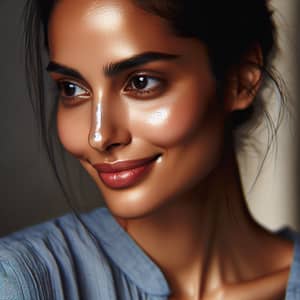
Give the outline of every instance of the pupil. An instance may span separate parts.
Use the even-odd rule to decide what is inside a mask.
[[[133,80],[133,84],[135,88],[139,89],[143,89],[147,86],[148,82],[147,78],[143,76],[139,76],[137,77]]]
[[[74,96],[76,89],[75,85],[73,84],[68,83],[66,84],[65,84],[64,88],[64,92],[66,96]]]

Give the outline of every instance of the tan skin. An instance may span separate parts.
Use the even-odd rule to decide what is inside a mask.
[[[259,86],[260,72],[251,66],[233,70],[222,102],[216,96],[216,82],[211,71],[206,46],[196,39],[181,38],[172,34],[166,21],[156,16],[148,14],[127,0],[102,1],[82,0],[61,0],[56,6],[50,18],[49,29],[50,60],[61,66],[51,68],[50,75],[59,83],[61,95],[58,108],[57,121],[59,137],[66,150],[76,157],[94,180],[104,196],[107,205],[117,220],[129,234],[163,271],[172,291],[171,299],[183,300],[210,299],[250,300],[283,299],[293,254],[293,244],[266,231],[251,218],[246,206],[234,153],[232,140],[225,130],[231,111],[248,108],[254,98],[243,86]],[[154,155],[158,156],[149,172],[138,181],[125,188],[112,188],[103,182],[93,165],[97,163],[111,163],[145,158]],[[108,76],[104,71],[107,65],[125,60],[149,52],[168,54],[168,58],[153,59]],[[249,52],[247,59],[261,64],[259,46]],[[138,76],[147,82],[142,88],[135,83]],[[65,74],[70,68],[82,74],[80,78],[75,74]]]

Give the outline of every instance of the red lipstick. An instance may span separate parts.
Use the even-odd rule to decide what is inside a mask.
[[[155,155],[147,158],[136,160],[127,161],[123,161],[115,163],[106,163],[94,164],[93,166],[98,172],[100,179],[109,187],[115,189],[127,188],[133,185],[143,178],[150,170],[153,165],[154,161],[156,161],[159,155]]]

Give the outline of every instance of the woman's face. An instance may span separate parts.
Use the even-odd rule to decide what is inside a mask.
[[[66,150],[76,157],[94,180],[102,192],[108,206],[115,215],[125,218],[144,216],[161,208],[201,185],[213,171],[220,159],[224,140],[224,125],[226,113],[221,100],[216,98],[216,83],[212,74],[205,46],[199,40],[176,37],[171,31],[166,21],[148,13],[135,6],[128,0],[60,0],[57,4],[52,14],[49,24],[50,63],[48,69],[52,76],[58,83],[60,94],[57,116],[58,135]]]

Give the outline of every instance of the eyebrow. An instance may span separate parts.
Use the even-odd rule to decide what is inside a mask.
[[[106,77],[113,77],[129,69],[143,65],[152,62],[162,60],[172,60],[176,59],[180,57],[179,55],[157,52],[145,52],[120,61],[114,63],[110,63],[103,67],[103,72]],[[53,72],[76,78],[84,81],[84,77],[78,71],[74,69],[53,61],[50,61],[46,69],[49,72]]]
[[[46,69],[49,72],[53,72],[76,78],[82,80],[84,80],[84,77],[76,70],[58,63],[54,62],[55,61],[50,61]]]
[[[165,53],[157,52],[144,52],[146,53],[139,54],[132,57],[115,63],[111,63],[105,66],[104,66],[103,70],[106,77],[111,77],[115,76],[129,69],[143,65],[152,62],[162,60],[173,60],[179,57],[179,55]]]

